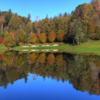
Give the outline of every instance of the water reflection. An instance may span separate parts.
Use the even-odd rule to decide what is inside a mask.
[[[47,77],[50,77],[55,80],[65,82],[68,80],[73,86],[76,90],[79,90],[83,92],[88,91],[90,95],[97,94],[95,95],[100,95],[100,56],[90,55],[79,55],[73,54],[75,55],[64,53],[29,53],[17,52],[11,51],[13,52],[5,52],[4,54],[0,54],[0,86],[4,86],[5,90],[7,87],[8,83],[9,83],[13,84],[16,80],[24,78],[26,84],[27,82],[28,73],[33,73],[32,79],[35,80],[37,79],[37,75],[39,75],[43,77],[45,81],[46,76]]]

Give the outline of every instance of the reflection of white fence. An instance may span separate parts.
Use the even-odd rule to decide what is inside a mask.
[[[30,50],[33,51],[40,51],[36,49],[37,50],[33,49],[35,50]]]
[[[58,49],[42,49],[42,51],[58,51]]]
[[[59,51],[56,49],[52,50],[55,51]]]
[[[53,46],[60,46],[58,44],[54,44]]]
[[[21,50],[24,51],[29,51],[27,49],[25,50]]]

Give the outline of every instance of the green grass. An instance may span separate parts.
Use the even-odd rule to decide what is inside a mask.
[[[57,50],[62,51],[62,48],[66,50],[66,46],[69,47],[71,46],[69,45],[63,44],[59,44],[59,46],[54,46],[50,44],[50,46],[44,47],[41,45],[38,46],[40,47],[30,47],[33,45],[25,45],[23,46],[27,46],[29,47],[18,46],[12,49],[14,50],[21,51],[27,49],[25,50],[31,51],[32,49],[42,51],[43,50],[47,50],[48,49],[52,51],[54,49],[59,49]]]
[[[8,49],[4,46],[6,45],[1,45],[0,43],[0,53],[3,53]]]
[[[29,46],[27,47],[17,46],[14,48],[12,49],[18,51],[29,50],[27,51],[37,50],[41,51],[44,50],[44,51],[49,49],[50,52],[52,52],[54,48],[55,49],[59,51],[67,52],[70,53],[68,52],[73,53],[78,53],[91,54],[95,54],[100,55],[100,41],[91,41],[88,43],[82,43],[78,46],[73,46],[69,44],[57,44],[60,46],[51,46],[54,44],[49,44],[50,46],[43,47],[42,45],[39,45],[39,47],[30,47],[33,45],[23,45],[25,46]],[[7,48],[3,45],[0,45],[0,52],[4,52]]]

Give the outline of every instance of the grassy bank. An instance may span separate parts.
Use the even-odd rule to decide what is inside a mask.
[[[61,51],[73,53],[88,53],[99,54],[100,56],[100,41],[91,41],[88,43],[83,43],[78,46],[73,46],[69,44],[58,44],[58,46],[53,46],[53,44],[50,44],[48,47],[47,44],[45,46],[41,45],[35,46],[37,47],[31,47],[34,45],[24,45],[24,47],[22,46],[18,46],[14,48],[13,49],[13,50],[20,51],[57,51],[55,50]]]
[[[7,49],[5,46],[5,45],[0,44],[0,53],[2,53],[6,51]]]

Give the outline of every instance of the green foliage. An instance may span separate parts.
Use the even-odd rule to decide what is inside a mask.
[[[14,47],[15,46],[15,42],[12,40],[11,36],[8,36],[5,41],[5,45],[9,50],[9,47]]]
[[[5,17],[6,23],[5,23],[7,26],[12,16],[12,13],[10,8],[9,11],[6,13]]]
[[[79,19],[79,17],[74,23],[72,27],[72,31],[73,30],[71,34],[71,37],[73,41],[73,43],[77,43],[75,44],[79,45],[81,40],[84,38],[84,34],[82,29],[82,25]]]
[[[18,42],[24,42],[24,39],[25,35],[23,30],[21,29],[20,28],[18,35]]]
[[[23,29],[24,33],[25,31],[25,36],[19,36],[20,38],[19,40],[22,41],[23,41],[22,37],[24,38],[24,42],[27,43],[32,42],[30,43],[35,43],[36,39],[33,41],[32,39],[30,42],[30,37],[33,37],[29,35],[33,34],[31,33],[36,33],[37,39],[37,43],[41,42],[42,43],[47,42],[51,42],[51,43],[55,41],[56,42],[67,42],[77,44],[77,45],[83,42],[86,42],[88,35],[88,38],[93,39],[99,40],[100,38],[100,31],[99,33],[100,27],[99,29],[100,23],[100,1],[94,0],[89,4],[85,3],[77,6],[75,10],[70,13],[72,14],[67,14],[67,12],[66,12],[63,14],[60,13],[58,16],[54,16],[53,18],[48,18],[48,16],[46,16],[46,18],[41,20],[37,19],[40,17],[38,16],[36,16],[36,21],[35,21],[32,23],[30,19],[31,15],[29,14],[28,13],[28,17],[22,17],[12,13],[10,9],[8,12],[2,12],[2,16],[0,17],[0,21],[1,31],[3,32],[4,29],[4,33],[0,35],[3,38],[8,37],[4,34],[7,33],[9,33],[14,30],[14,39],[16,43],[17,44],[18,44],[18,35],[19,29]],[[42,33],[46,33],[44,34],[46,35],[41,38],[40,34]],[[45,40],[47,39],[44,39],[45,36],[48,37],[48,41]],[[53,31],[55,33],[50,33]],[[57,39],[54,38],[58,37],[57,38]]]
[[[29,35],[32,31],[32,24],[33,23],[29,22],[26,24],[26,28],[27,36],[29,36]]]
[[[57,39],[60,43],[61,42],[64,40],[64,31],[63,30],[59,30],[57,35]]]
[[[16,14],[14,16],[13,14],[11,19],[12,20],[10,20],[8,25],[10,30],[15,30],[19,28],[21,21],[20,17]]]

